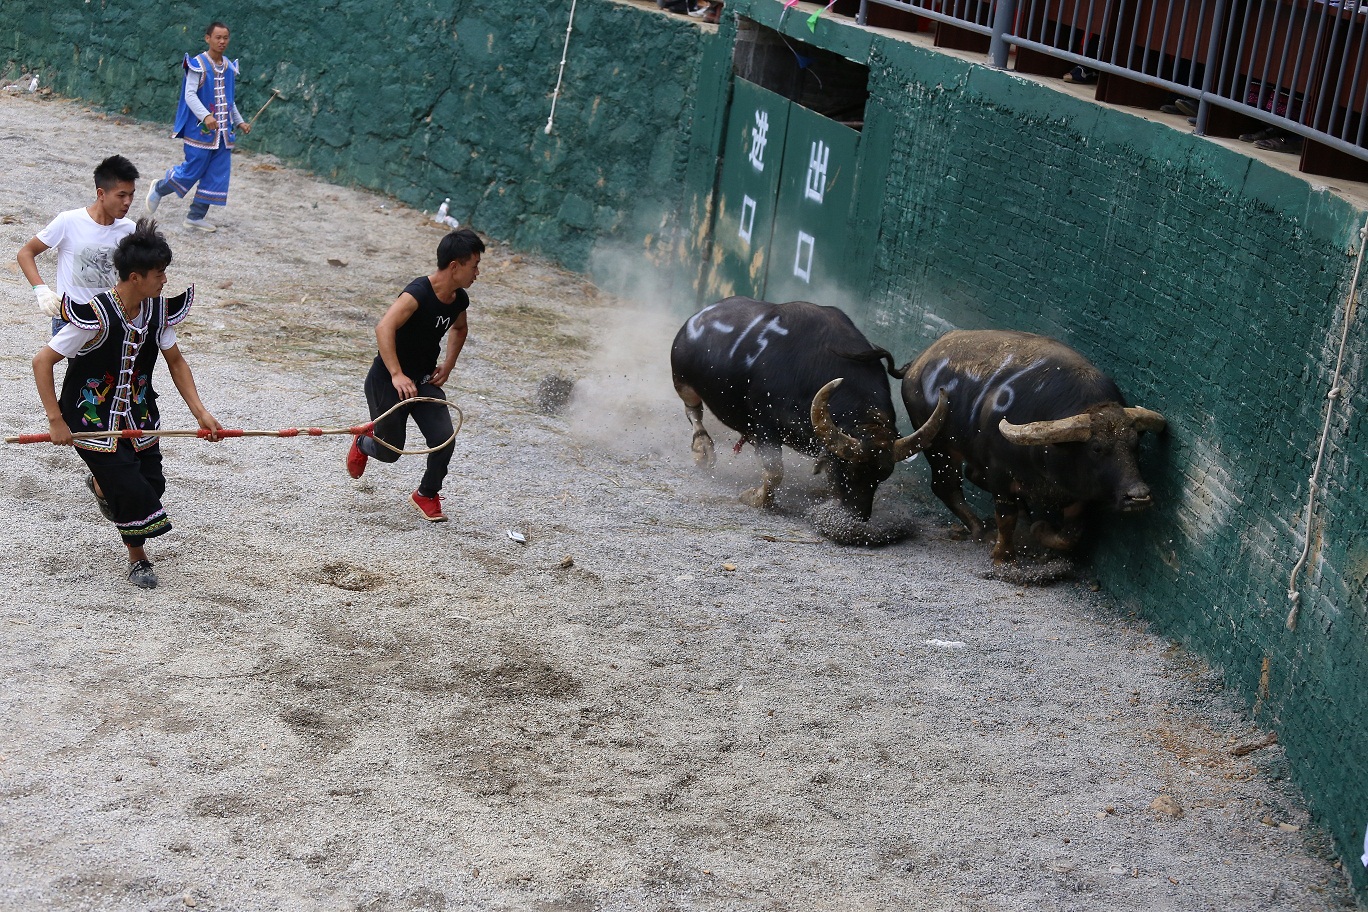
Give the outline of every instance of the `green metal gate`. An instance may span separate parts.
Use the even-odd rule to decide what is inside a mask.
[[[855,261],[863,239],[852,227],[860,133],[738,77],[735,82],[717,187],[712,260],[705,288],[711,299],[740,294],[773,301],[800,300],[828,303],[822,299],[862,289],[868,269]]]

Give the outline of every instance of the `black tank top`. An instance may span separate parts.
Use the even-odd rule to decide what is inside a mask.
[[[396,351],[403,373],[416,383],[435,369],[442,341],[455,319],[469,308],[469,298],[465,289],[458,289],[453,303],[443,304],[437,297],[428,277],[424,276],[412,280],[404,290],[417,301],[418,307],[406,322],[396,330],[395,339]],[[377,354],[377,362],[382,363]]]

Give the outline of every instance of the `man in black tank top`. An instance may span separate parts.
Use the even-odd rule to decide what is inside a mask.
[[[404,400],[419,397],[446,399],[441,387],[450,376],[468,334],[467,311],[470,301],[466,290],[474,283],[485,244],[472,230],[463,227],[446,235],[437,247],[437,271],[411,281],[376,325],[378,351],[363,386],[372,419]],[[397,449],[404,449],[407,419],[411,414],[429,447],[437,447],[453,435],[450,409],[435,403],[418,403],[396,411],[374,426],[374,435]],[[433,522],[446,521],[439,494],[455,445],[448,445],[427,455],[426,471],[410,499],[424,519]],[[345,462],[350,477],[360,478],[370,456],[388,463],[398,460],[398,454],[363,436],[355,437]],[[446,339],[445,358],[438,364],[444,335]]]

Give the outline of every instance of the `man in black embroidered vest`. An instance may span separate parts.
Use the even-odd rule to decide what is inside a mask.
[[[485,244],[472,230],[463,228],[447,234],[437,246],[437,271],[409,283],[376,326],[378,352],[363,385],[372,419],[404,400],[417,396],[445,399],[441,386],[450,376],[468,334],[467,314],[469,299],[466,291],[476,280]],[[408,415],[412,415],[430,448],[438,446],[452,436],[453,428],[449,408],[435,403],[420,403],[401,409],[375,425],[374,435],[397,449],[403,449]],[[446,521],[439,495],[455,445],[448,445],[427,455],[426,471],[410,499],[425,519],[432,522]],[[396,462],[398,455],[367,437],[356,437],[349,451],[345,465],[351,478],[360,478],[370,456],[385,462]],[[441,365],[436,364],[444,335],[447,345]]]
[[[178,347],[174,326],[185,318],[193,299],[193,286],[170,300],[161,296],[173,253],[153,221],[143,218],[116,246],[112,258],[119,282],[86,303],[63,297],[60,314],[67,324],[35,356],[32,363],[39,395],[49,421],[51,441],[56,445],[74,445],[91,472],[86,482],[106,517],[115,524],[128,551],[128,579],[141,588],[155,588],[158,579],[144,550],[145,540],[168,532],[172,527],[160,501],[166,486],[158,438],[135,433],[159,428],[159,418],[152,378],[159,350],[177,389],[209,440],[219,440],[220,424],[201,402],[189,367]],[[70,359],[59,398],[53,369],[64,358]],[[110,431],[110,436],[75,440],[72,432]]]

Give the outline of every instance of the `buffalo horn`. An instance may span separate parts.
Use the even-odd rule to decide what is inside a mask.
[[[936,407],[925,423],[911,435],[896,440],[893,449],[893,457],[895,461],[901,461],[920,451],[939,434],[947,415],[949,402],[945,390],[941,389]]]
[[[863,449],[860,441],[846,434],[835,425],[830,415],[829,398],[838,386],[843,382],[843,378],[838,378],[829,382],[818,391],[811,404],[810,415],[816,437],[836,457],[848,461],[858,459]]]
[[[999,423],[999,429],[1004,438],[1010,442],[1020,445],[1043,445],[1087,441],[1091,435],[1091,417],[1087,414],[1079,414],[1067,418],[1016,425],[1004,419]]]
[[[1128,407],[1123,410],[1132,423],[1137,432],[1143,432],[1148,431],[1156,433],[1161,432],[1166,426],[1166,420],[1161,414],[1151,410],[1138,407]]]

